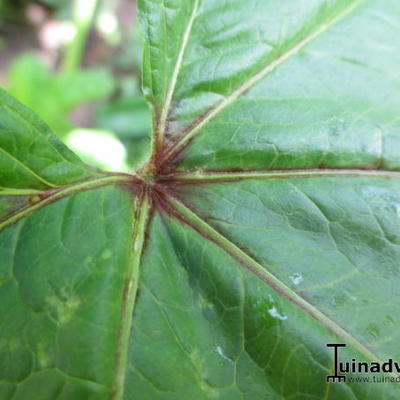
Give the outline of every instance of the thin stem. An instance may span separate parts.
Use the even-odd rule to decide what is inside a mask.
[[[33,189],[28,189],[8,188],[1,188],[0,186],[0,196],[34,196],[42,193],[42,191]]]
[[[68,72],[75,71],[81,65],[83,54],[86,44],[87,38],[93,23],[99,0],[74,0],[73,8],[75,31],[75,35],[73,39],[66,48],[63,65],[63,69]]]

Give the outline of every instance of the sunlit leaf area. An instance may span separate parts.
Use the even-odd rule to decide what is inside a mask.
[[[148,152],[150,125],[150,112],[142,94],[140,82],[142,45],[136,20],[136,0],[0,0],[0,85],[24,104],[35,111],[66,144],[86,162],[103,170],[116,171],[130,171],[139,167],[144,161]]]

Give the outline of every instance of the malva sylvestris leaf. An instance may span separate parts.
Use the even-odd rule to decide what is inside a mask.
[[[0,398],[6,400],[134,400],[399,399],[399,383],[369,384],[356,382],[328,383],[325,377],[332,373],[332,352],[326,343],[346,343],[342,358],[375,362],[399,358],[400,240],[400,72],[400,4],[398,0],[226,0],[140,0],[138,5],[144,40],[143,87],[153,111],[152,155],[144,167],[133,174],[102,173],[83,164],[31,112],[4,93],[0,96]]]

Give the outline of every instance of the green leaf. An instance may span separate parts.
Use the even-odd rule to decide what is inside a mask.
[[[126,139],[130,139],[147,138],[151,127],[151,120],[147,103],[142,96],[133,96],[119,99],[99,107],[97,114],[97,124],[100,128],[112,131],[121,138]]]
[[[400,89],[398,79],[399,51],[400,6],[397,0],[314,0],[282,1],[139,0],[139,13],[144,36],[143,81],[145,94],[153,110],[152,152],[145,166],[134,173],[92,173],[60,144],[27,110],[5,95],[3,109],[20,111],[0,114],[0,153],[10,154],[23,165],[4,157],[0,177],[0,292],[0,399],[81,400],[233,400],[296,399],[353,400],[398,399],[400,392],[395,373],[346,373],[346,382],[326,382],[334,367],[330,342],[347,344],[340,352],[340,360],[381,363],[391,359],[400,362],[398,346],[400,285],[400,218],[399,123]],[[31,145],[35,137],[41,138],[41,147]],[[384,379],[385,383],[373,383],[373,378]]]
[[[91,171],[71,152],[62,144],[45,124],[35,116],[32,112],[9,96],[5,91],[1,90],[0,95],[0,188],[25,188],[34,189],[53,188],[72,183],[93,176],[98,175],[95,171]]]
[[[23,399],[30,393],[34,399],[75,398],[97,398],[106,399],[107,387],[111,381],[114,368],[114,348],[119,346],[118,325],[126,272],[120,266],[130,269],[130,253],[133,211],[130,196],[116,189],[107,188],[72,196],[42,210],[2,233],[0,249],[1,259],[1,289],[2,297],[1,320],[4,324],[1,334],[2,340],[0,362],[1,380],[13,389],[14,398]],[[4,393],[1,398],[9,398]]]

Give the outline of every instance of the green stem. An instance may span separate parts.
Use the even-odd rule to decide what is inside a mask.
[[[34,196],[42,193],[43,191],[32,189],[21,189],[15,188],[17,189],[7,188],[1,188],[0,186],[0,196]]]
[[[81,65],[83,54],[86,44],[87,38],[93,23],[99,0],[74,0],[73,6],[74,22],[75,28],[76,30],[74,39],[70,43],[67,48],[64,56],[63,69],[67,72],[75,71]]]

